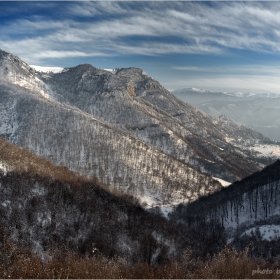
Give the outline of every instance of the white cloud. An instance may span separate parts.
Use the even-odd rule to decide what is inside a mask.
[[[211,53],[220,54],[232,49],[252,50],[258,52],[280,52],[280,35],[279,31],[280,17],[280,5],[276,1],[275,5],[270,4],[243,2],[215,2],[211,5],[193,2],[150,2],[141,5],[141,9],[134,9],[130,2],[126,4],[122,2],[76,2],[65,5],[65,17],[60,20],[51,20],[46,16],[34,16],[27,19],[20,19],[4,25],[1,31],[0,38],[9,51],[14,51],[18,54],[25,54],[25,57],[45,58],[52,57],[72,57],[75,53],[79,56],[122,54],[126,53],[131,54],[156,55],[172,53],[192,53],[196,54]],[[82,21],[76,16],[92,19],[101,16],[98,21],[86,20]],[[137,43],[132,40],[133,35]]]
[[[105,1],[95,2],[89,1],[87,2],[83,2],[83,4],[79,3],[75,3],[68,6],[67,11],[69,13],[76,16],[91,17],[98,15],[107,14],[112,14],[115,16],[119,14],[123,14],[128,12],[119,6],[121,5],[117,2],[109,1]]]
[[[279,82],[280,70],[280,66],[275,63],[268,65],[238,65],[232,66],[210,67],[194,67],[188,66],[172,67],[173,69],[180,70],[182,73],[181,78],[174,78],[174,80],[166,81],[165,87],[166,86],[177,89],[187,87],[194,87],[220,91],[252,91],[257,93],[268,92],[280,93],[280,86]],[[186,71],[186,75],[183,75],[184,71]],[[182,77],[186,77],[183,80]]]
[[[189,66],[182,66],[184,67],[179,66],[175,67],[177,66],[173,67],[173,69],[177,70],[188,71],[203,71],[202,68]]]
[[[82,57],[99,56],[103,56],[106,54],[97,52],[90,53],[77,51],[76,51],[47,51],[43,53],[38,55],[35,55],[35,59],[36,57],[38,58],[42,57],[47,58],[56,58],[73,57]]]
[[[260,65],[256,64],[252,65],[246,65],[242,64],[238,65],[223,66],[217,67],[204,67],[182,66],[175,66],[171,68],[173,69],[183,71],[192,71],[204,73],[202,72],[208,72],[214,74],[233,75],[248,75],[276,76],[280,77],[280,66],[276,63],[272,64],[266,65],[262,64]]]
[[[238,74],[217,73],[210,76],[209,74],[201,75],[194,75],[192,76],[186,75],[185,78],[175,78],[163,81],[165,87],[177,89],[184,88],[189,88],[193,87],[216,91],[226,91],[231,92],[236,91],[249,92],[262,93],[267,92],[280,93],[279,77],[280,71],[278,68],[278,76],[276,71],[273,75],[263,75],[261,72],[257,73],[257,72],[249,74],[242,73]]]

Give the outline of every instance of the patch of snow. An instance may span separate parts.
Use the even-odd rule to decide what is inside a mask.
[[[280,157],[280,145],[266,144],[260,144],[256,145],[255,144],[252,148],[251,146],[251,150],[256,151],[258,154],[258,156],[273,157]]]
[[[40,196],[45,194],[45,190],[44,187],[40,186],[41,185],[37,182],[36,182],[33,189],[31,191],[33,194],[34,195]]]
[[[251,93],[251,92],[247,94],[248,97],[257,95],[255,93]]]
[[[235,141],[235,139],[229,137],[225,137],[226,142],[231,143]]]
[[[205,92],[205,90],[196,88],[191,88],[191,90],[197,92],[202,92],[200,93]]]
[[[116,69],[102,69],[110,72],[113,74],[114,74],[116,73]]]
[[[227,240],[227,244],[229,244],[235,239],[231,237],[232,238],[228,238]]]
[[[59,73],[63,72],[64,68],[60,67],[48,67],[33,65],[29,65],[37,71],[45,73],[53,72],[54,73]]]
[[[219,178],[213,177],[212,176],[213,179],[219,181],[220,182],[222,186],[226,187],[230,185],[231,183]]]
[[[172,205],[168,204],[170,205],[164,205],[160,206],[160,208],[164,216],[167,218],[169,213],[171,213],[176,206],[177,205]]]
[[[6,207],[11,204],[11,201],[10,200],[6,200],[0,204],[4,207]]]
[[[11,171],[10,165],[9,167],[8,165],[3,163],[3,162],[0,161],[0,171],[1,171],[6,175],[7,172],[10,171]]]
[[[161,210],[162,214],[167,218],[168,218],[168,214],[172,212],[174,208],[184,201],[183,199],[178,196],[176,196],[176,193],[173,193],[174,195],[173,199],[168,203],[164,202],[162,197],[161,196],[157,194],[153,195],[149,193],[147,189],[145,189],[144,194],[139,197],[140,202],[144,208],[149,209],[153,209],[151,208],[157,207]],[[184,199],[187,201],[188,201],[188,199]]]
[[[280,237],[280,225],[262,225],[264,226],[255,227],[248,230],[244,232],[241,236],[247,235],[249,236],[256,235],[256,231],[258,230],[261,236],[262,240],[272,241],[270,240],[272,240]]]
[[[41,94],[48,99],[55,101],[57,101],[55,95],[54,91],[51,88],[51,87],[42,81],[40,79],[40,83],[41,81],[43,88],[44,86],[45,91],[42,91]]]
[[[0,164],[0,168],[1,170],[5,170],[6,169],[6,165],[5,167],[4,165],[1,161]]]
[[[50,99],[50,98],[49,94],[44,91],[45,90],[40,90],[41,96],[42,94],[45,98]],[[41,80],[36,77],[35,76],[35,80],[40,83],[44,84]]]

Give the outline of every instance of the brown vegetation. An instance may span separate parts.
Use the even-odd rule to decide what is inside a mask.
[[[246,250],[240,253],[232,249],[226,247],[219,253],[205,261],[194,261],[187,252],[183,255],[179,261],[172,261],[156,267],[153,267],[144,262],[139,262],[135,264],[131,265],[122,259],[116,258],[110,260],[101,256],[82,256],[75,253],[65,252],[52,252],[53,256],[44,261],[34,253],[19,251],[11,255],[9,250],[13,244],[9,243],[3,250],[2,261],[0,265],[0,277],[4,279],[11,278],[34,279],[80,279],[78,278],[87,279],[91,278],[96,279],[144,279],[184,279],[188,278],[197,279],[224,279],[233,278],[254,279],[279,278],[277,263],[269,264],[262,260],[249,258]]]
[[[12,144],[5,140],[0,137],[0,162],[5,165],[7,165],[10,169],[19,173],[29,173],[38,175],[42,177],[50,177],[54,179],[58,179],[66,182],[81,181],[79,180],[85,181],[87,177],[76,174],[65,167],[56,166],[49,161],[38,156],[31,152],[25,150]]]

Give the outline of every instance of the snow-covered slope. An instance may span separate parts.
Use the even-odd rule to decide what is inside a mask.
[[[107,121],[117,127],[127,130],[138,138],[148,143],[173,157],[220,178],[231,181],[241,178],[261,168],[262,164],[257,164],[258,158],[251,157],[249,152],[244,151],[244,147],[237,146],[234,142],[226,141],[234,135],[248,145],[262,143],[269,140],[257,132],[235,123],[229,119],[222,118],[218,119],[210,117],[190,105],[186,104],[172,95],[156,81],[150,77],[141,69],[133,68],[119,69],[115,74],[87,65],[82,65],[68,69],[66,73],[43,75],[42,78],[52,91],[54,96],[62,103],[69,104],[78,108],[100,119]]]
[[[245,231],[241,236],[247,235],[249,237],[259,234],[262,240],[265,240],[270,241],[274,239],[279,239],[280,237],[280,225],[261,225],[263,226],[259,226],[251,228]]]
[[[252,227],[257,223],[263,221],[269,221],[273,218],[279,221],[280,213],[280,160],[278,160],[273,164],[268,166],[261,171],[253,174],[245,179],[238,181],[216,193],[200,199],[180,210],[177,214],[183,219],[195,221],[200,219],[217,220],[228,230],[237,229],[240,227]]]
[[[2,161],[0,161],[0,171],[4,173],[5,175],[8,171],[12,170],[6,162]]]
[[[19,88],[23,88],[30,91],[32,94],[46,98],[50,98],[51,91],[47,87],[45,83],[40,79],[39,79],[35,69],[31,67],[19,58],[15,56],[0,49],[0,85],[5,86],[5,85],[9,86],[11,84]]]

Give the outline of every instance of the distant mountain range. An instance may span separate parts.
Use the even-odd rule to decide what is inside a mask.
[[[220,92],[214,92],[193,88],[186,88],[171,92],[176,96],[182,100],[191,104],[203,111],[209,115],[218,117],[221,115],[225,115],[231,118],[237,122],[241,123],[254,129],[273,140],[280,141],[280,120],[279,116],[280,102],[280,94],[270,93],[257,94],[251,93],[242,93],[238,92],[234,93]]]

